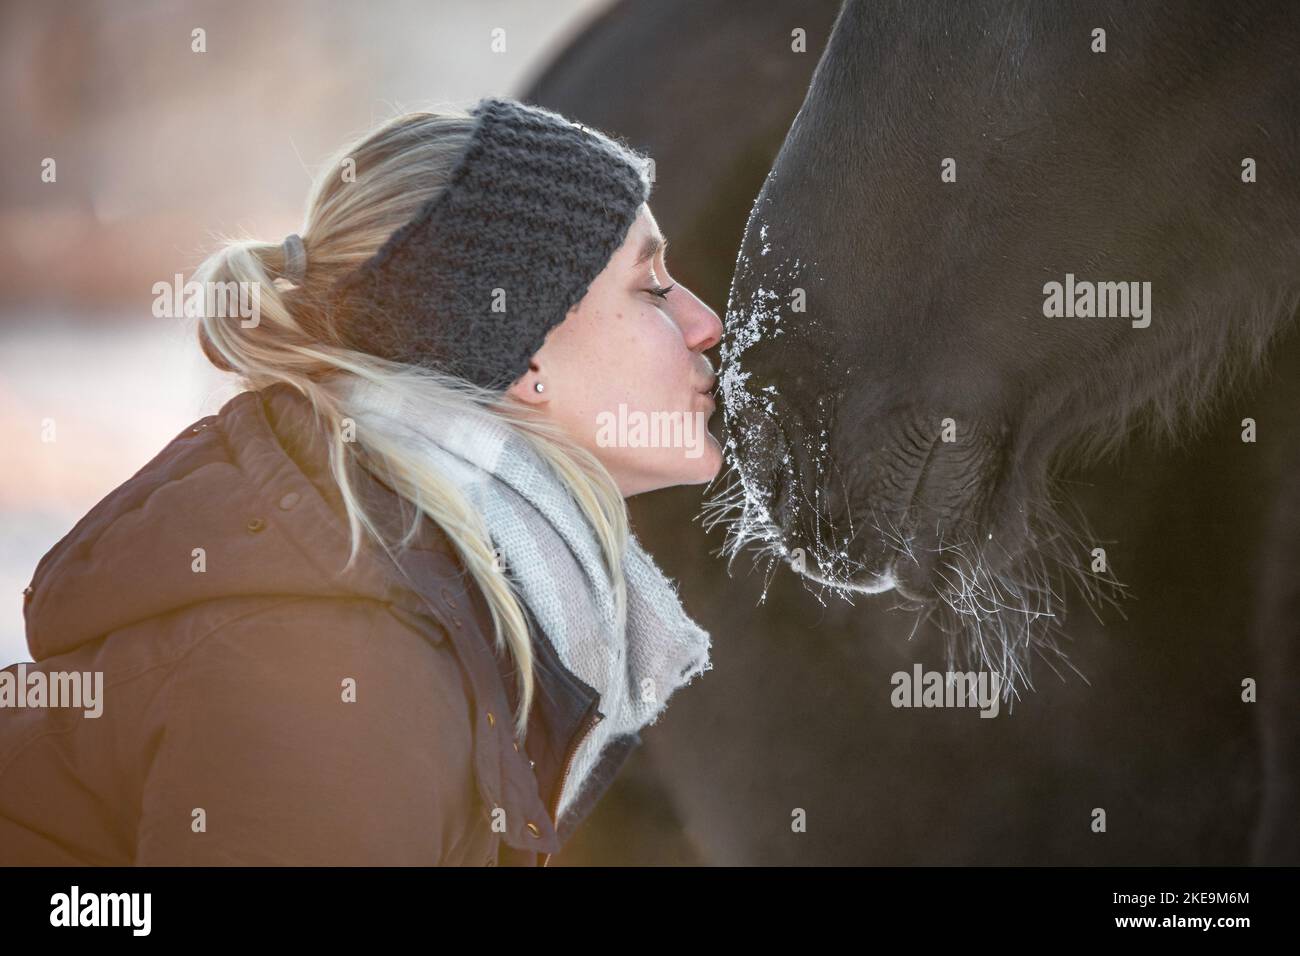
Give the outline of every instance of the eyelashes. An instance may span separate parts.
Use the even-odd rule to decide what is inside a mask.
[[[665,287],[661,287],[657,286],[654,288],[643,290],[664,299],[675,287],[677,283],[673,283],[672,285]]]

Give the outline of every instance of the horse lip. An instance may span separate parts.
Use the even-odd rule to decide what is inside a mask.
[[[890,567],[880,573],[871,575],[869,580],[852,580],[849,586],[854,590],[867,594],[885,593],[889,591],[898,589],[898,582],[892,572],[892,562]]]

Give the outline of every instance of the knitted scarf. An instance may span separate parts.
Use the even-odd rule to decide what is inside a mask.
[[[600,694],[599,709],[603,716],[576,751],[560,800],[557,819],[562,818],[611,740],[655,723],[675,691],[709,668],[710,637],[683,610],[676,590],[630,531],[623,563],[627,597],[624,618],[617,616],[612,582],[594,531],[567,488],[526,439],[488,412],[449,416],[443,408],[422,410],[419,397],[401,395],[352,377],[341,401],[359,429],[381,429],[393,439],[414,447],[457,485],[483,517],[494,545],[518,591],[566,667]]]

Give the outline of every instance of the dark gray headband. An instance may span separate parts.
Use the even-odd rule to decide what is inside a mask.
[[[487,98],[470,111],[476,122],[470,141],[447,186],[334,291],[341,312],[340,331],[349,347],[396,361],[440,369],[494,390],[503,390],[520,377],[549,332],[577,305],[624,240],[651,188],[648,160],[622,143],[547,110],[502,98]]]

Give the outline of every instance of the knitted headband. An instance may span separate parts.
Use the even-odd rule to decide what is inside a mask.
[[[348,347],[400,362],[438,369],[501,392],[525,373],[548,333],[566,317],[622,244],[651,187],[647,158],[619,142],[550,111],[502,98],[486,98],[470,112],[476,121],[469,143],[444,190],[390,236],[372,258],[340,282],[334,294],[347,315],[341,332]]]

